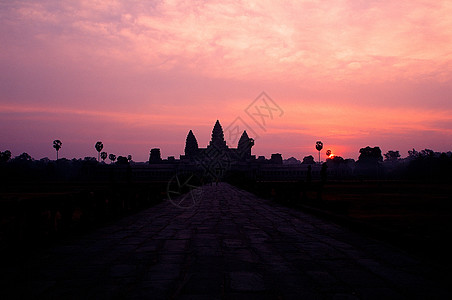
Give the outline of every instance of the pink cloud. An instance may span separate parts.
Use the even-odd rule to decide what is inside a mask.
[[[446,124],[450,123],[451,101],[452,5],[446,2],[402,1],[293,1],[196,2],[180,1],[48,1],[38,2],[11,1],[0,5],[0,114],[6,118],[1,124],[14,134],[1,135],[2,145],[10,145],[20,137],[33,138],[26,131],[32,128],[35,136],[51,139],[51,132],[73,140],[91,146],[86,136],[104,138],[92,128],[104,128],[110,140],[118,145],[126,143],[140,146],[136,156],[146,160],[149,145],[161,146],[169,156],[182,153],[186,133],[190,128],[199,131],[200,144],[207,144],[214,120],[220,119],[224,127],[242,113],[245,107],[264,89],[287,111],[284,117],[271,125],[256,146],[256,154],[268,155],[282,145],[289,156],[310,155],[312,140],[319,138],[328,140],[338,149],[351,155],[368,143],[380,143],[386,147],[426,147],[447,149],[444,139],[450,139],[451,133]],[[84,156],[81,145],[73,155]],[[45,155],[44,144],[39,150],[37,155]],[[28,128],[20,127],[21,120]],[[59,129],[55,132],[50,123]]]

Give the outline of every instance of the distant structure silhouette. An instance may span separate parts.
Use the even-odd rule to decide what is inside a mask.
[[[152,150],[151,148],[150,154],[149,163],[153,164],[160,163],[162,161],[161,157],[161,153],[159,148],[153,148]]]
[[[280,153],[276,153],[271,155],[270,161],[275,164],[282,164],[283,162],[282,155]]]

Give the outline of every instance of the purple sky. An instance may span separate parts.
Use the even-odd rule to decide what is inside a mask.
[[[59,157],[74,158],[97,155],[93,145],[99,140],[103,142],[105,151],[119,155],[132,155],[135,161],[147,161],[150,148],[160,147],[163,157],[183,154],[185,138],[189,130],[193,130],[201,147],[207,146],[215,120],[219,119],[225,129],[241,120],[240,129],[249,128],[249,136],[257,138],[252,154],[269,156],[276,152],[301,159],[307,155],[316,155],[315,142],[320,139],[334,154],[357,159],[359,148],[379,145],[383,151],[399,150],[404,157],[411,148],[444,151],[452,150],[452,3],[448,1],[106,1],[50,1],[4,1],[0,5],[0,151],[11,150],[14,157],[25,151],[35,158],[55,157],[52,141],[59,138],[64,143]],[[258,97],[264,91],[283,112],[270,115]],[[267,117],[258,118],[256,107]],[[237,147],[232,138],[227,138],[230,146]]]

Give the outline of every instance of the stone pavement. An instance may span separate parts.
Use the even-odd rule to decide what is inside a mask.
[[[183,209],[176,207],[167,201],[116,223],[102,228],[70,242],[62,243],[39,253],[22,268],[0,267],[1,273],[9,275],[10,280],[2,281],[0,298],[81,299],[293,299],[452,299],[450,290],[433,279],[434,271],[427,268],[414,258],[392,247],[349,231],[339,226],[298,211],[280,206],[224,183],[203,187],[203,199],[192,209]]]

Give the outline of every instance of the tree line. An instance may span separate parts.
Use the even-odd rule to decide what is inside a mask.
[[[408,156],[405,158],[401,158],[400,152],[396,150],[390,150],[383,154],[381,150],[378,146],[374,147],[367,146],[359,149],[359,157],[357,161],[353,159],[345,159],[340,156],[332,155],[331,149],[324,152],[327,156],[324,168],[328,168],[328,173],[341,177],[360,177],[383,178],[418,178],[447,179],[452,178],[452,152],[436,152],[430,149],[426,149],[418,151],[414,149],[408,151]],[[52,145],[57,153],[58,168],[64,165],[70,169],[85,169],[89,166],[102,162],[109,158],[111,164],[120,165],[126,165],[132,163],[132,155],[118,156],[112,153],[108,154],[103,150],[105,145],[100,141],[96,142],[94,147],[98,154],[97,159],[93,157],[86,157],[83,159],[73,159],[71,160],[58,158],[58,153],[64,144],[59,140],[54,140]],[[3,170],[7,164],[9,169],[17,168],[16,173],[27,166],[31,169],[51,169],[54,162],[47,158],[36,161],[26,152],[12,158],[12,154],[10,150],[0,151],[0,165]],[[312,155],[305,156],[300,164],[321,164],[320,153],[325,145],[320,141],[316,141],[315,148],[319,153],[319,159],[317,163]]]
[[[108,154],[107,152],[101,152],[104,146],[102,142],[98,141],[94,146],[97,152],[98,152],[98,156],[97,160],[99,163],[101,158],[104,163],[107,156],[112,163],[116,162],[121,163],[127,163],[132,161],[132,155],[122,156],[117,156],[112,153]],[[4,163],[10,160],[29,161],[34,160],[29,154],[25,152],[17,156],[12,159],[12,154],[10,150],[5,150],[4,152],[0,151],[0,163]],[[56,151],[56,159],[58,162],[59,158],[58,154],[63,144],[61,140],[57,139],[53,141],[52,146]],[[91,160],[91,157],[85,157],[85,160]],[[48,160],[48,158],[44,158],[43,160]]]
[[[331,174],[335,174],[339,177],[374,178],[397,179],[397,178],[416,179],[448,180],[452,178],[452,152],[437,152],[430,149],[426,149],[418,151],[414,149],[408,151],[408,156],[402,159],[400,152],[396,150],[390,150],[383,154],[381,150],[378,146],[374,147],[367,146],[359,150],[359,156],[357,162],[353,159],[345,159],[339,156],[331,156],[331,150],[326,151],[327,158],[323,165],[328,168]],[[301,163],[310,165],[316,163],[313,156],[309,155],[304,157]],[[316,144],[316,150],[321,151],[323,147],[323,143],[319,141]],[[319,154],[319,164],[321,163]]]

